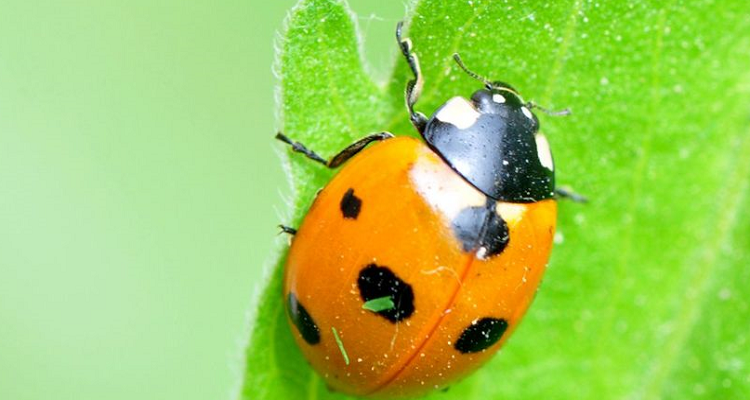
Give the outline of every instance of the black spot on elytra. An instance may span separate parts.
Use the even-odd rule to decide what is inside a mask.
[[[294,294],[295,293],[289,293],[288,298],[288,311],[292,322],[297,328],[303,338],[308,344],[313,345],[320,343],[320,331],[313,319]]]
[[[486,249],[485,257],[489,257],[501,253],[505,248],[509,241],[509,231],[506,222],[496,213],[494,201],[488,201],[487,205],[479,207],[468,207],[464,209],[456,216],[452,222],[452,227],[455,235],[461,243],[464,251],[474,251],[481,247]]]
[[[410,317],[414,311],[414,294],[411,285],[402,280],[397,276],[388,268],[383,266],[379,266],[373,263],[368,265],[359,272],[358,285],[361,297],[364,302],[383,297],[390,297],[394,304],[393,308],[376,312],[393,323]]]
[[[354,189],[351,188],[346,191],[340,203],[340,208],[343,214],[344,218],[353,219],[357,218],[361,210],[362,200],[354,195]]]
[[[481,319],[470,325],[461,333],[461,335],[454,345],[455,349],[462,353],[474,353],[482,351],[490,347],[499,341],[508,326],[507,320],[487,317]]]

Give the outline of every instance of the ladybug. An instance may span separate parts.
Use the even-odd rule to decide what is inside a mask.
[[[464,71],[485,84],[468,99],[453,96],[428,119],[414,109],[424,81],[409,39],[402,39],[400,22],[396,31],[397,42],[414,76],[406,85],[405,97],[410,120],[425,141],[384,132],[362,138],[328,160],[280,133],[276,137],[291,146],[291,150],[333,169],[346,164],[318,194],[298,229],[281,226],[292,237],[284,272],[283,296],[292,333],[305,357],[333,390],[357,396],[396,397],[420,395],[449,385],[487,362],[515,330],[534,297],[549,258],[555,230],[557,208],[553,159],[533,108],[548,111],[522,99],[517,90],[505,83],[486,79],[470,71],[456,53],[455,60]]]

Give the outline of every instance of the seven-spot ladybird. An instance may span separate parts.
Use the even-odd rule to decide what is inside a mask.
[[[540,107],[523,101],[518,92],[506,83],[488,80],[468,70],[456,54],[455,61],[467,73],[486,85],[470,98],[452,97],[429,118],[413,109],[422,87],[422,75],[410,41],[401,37],[401,24],[397,25],[397,42],[415,77],[407,83],[405,97],[410,119],[425,141],[383,132],[362,138],[328,160],[280,133],[276,137],[290,145],[291,149],[331,168],[347,163],[319,193],[298,229],[283,227],[293,237],[286,264],[283,292],[293,336],[307,359],[333,390],[359,396],[392,397],[419,395],[448,385],[482,365],[499,349],[519,323],[536,292],[551,251],[557,213],[553,161],[547,140],[539,131],[539,122],[532,109]]]

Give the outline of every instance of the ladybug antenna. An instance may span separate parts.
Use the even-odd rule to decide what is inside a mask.
[[[511,86],[501,81],[492,81],[472,71],[466,67],[458,53],[454,53],[453,58],[460,68],[471,77],[484,83],[487,89],[490,90],[494,89],[499,90],[507,91],[514,94],[518,97],[521,98],[520,94]],[[566,108],[566,109],[554,111],[538,105],[531,100],[524,105],[530,109],[537,109],[546,114],[552,116],[566,116],[571,114],[570,110]]]
[[[554,111],[540,106],[532,101],[530,101],[525,105],[530,109],[537,109],[548,115],[553,116],[566,116],[572,113],[570,109],[566,108],[562,110],[558,110]]]
[[[473,78],[482,82],[483,82],[488,90],[496,89],[510,92],[521,98],[520,94],[511,86],[505,82],[497,81],[492,81],[472,71],[466,67],[458,53],[454,53],[453,56],[454,60],[463,71]]]
[[[467,74],[473,78],[482,82],[488,87],[488,89],[492,87],[492,82],[485,78],[470,70],[466,67],[458,53],[454,53],[453,58],[460,68]]]

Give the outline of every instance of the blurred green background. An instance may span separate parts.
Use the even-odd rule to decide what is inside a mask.
[[[272,71],[274,41],[294,0],[217,2],[201,1],[60,2],[5,0],[0,13],[0,399],[223,399],[231,397],[241,376],[248,307],[261,279],[285,208],[284,196],[289,193],[277,156],[279,146],[270,139],[278,126],[274,118],[274,77]],[[349,2],[358,15],[367,55],[376,77],[384,77],[395,55],[393,28],[406,11],[405,0],[384,3],[362,0]]]

